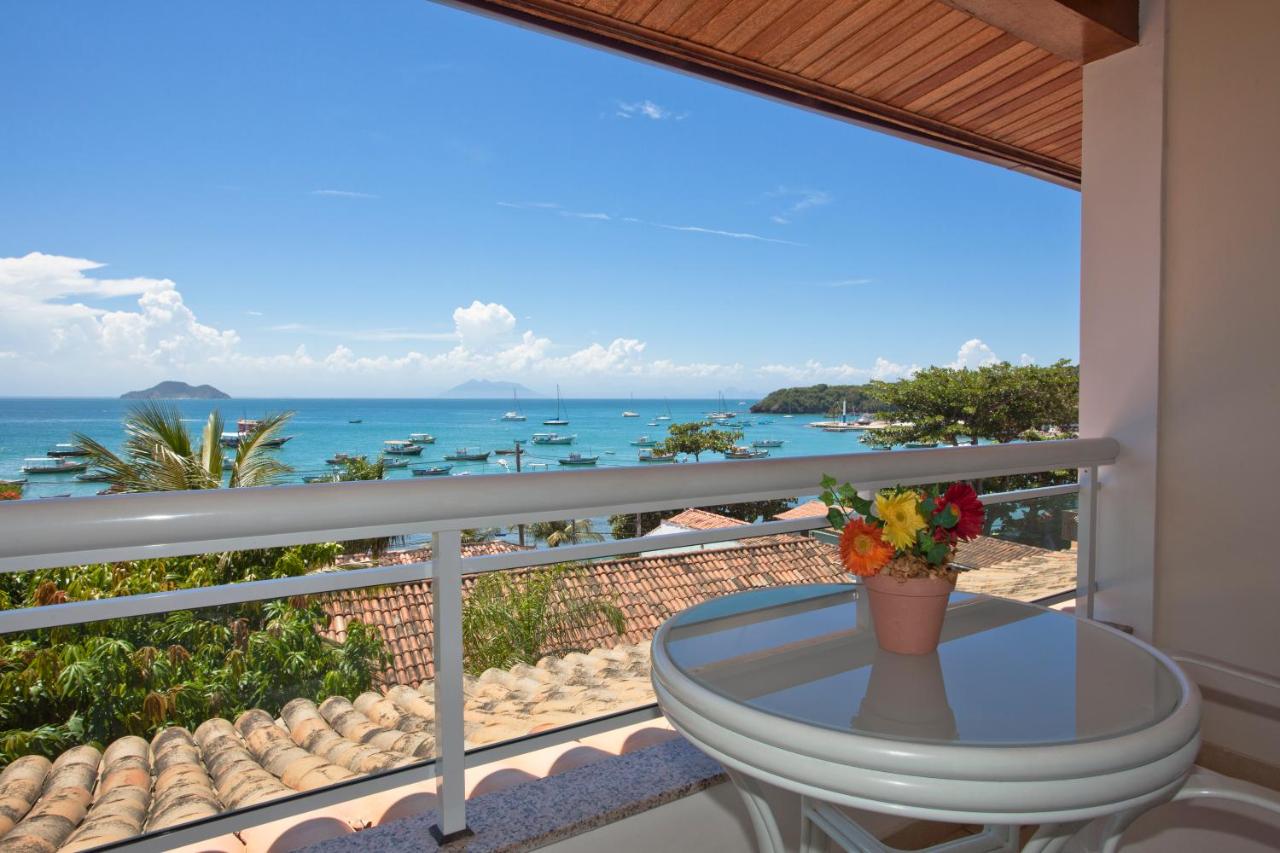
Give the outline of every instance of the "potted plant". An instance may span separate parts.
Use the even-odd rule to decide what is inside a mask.
[[[839,548],[842,563],[852,573],[861,577],[868,593],[877,641],[884,650],[904,654],[928,654],[936,650],[949,598],[959,573],[951,566],[958,542],[974,539],[983,529],[985,510],[974,489],[966,483],[953,483],[944,490],[937,486],[925,489],[897,487],[879,491],[872,500],[863,497],[849,484],[838,485],[834,478],[823,476],[821,500],[828,506],[828,520],[841,533]]]

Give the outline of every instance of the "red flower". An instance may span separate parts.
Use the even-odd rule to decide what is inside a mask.
[[[969,541],[981,534],[985,520],[985,509],[973,488],[966,483],[953,483],[946,491],[940,500],[934,514],[935,522],[945,518],[945,513],[950,513],[957,519],[955,524],[946,530],[952,540]]]

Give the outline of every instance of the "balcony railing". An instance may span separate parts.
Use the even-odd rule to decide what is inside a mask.
[[[413,480],[141,494],[11,503],[0,509],[0,572],[18,572],[65,566],[411,534],[432,535],[432,561],[51,605],[0,612],[0,634],[106,620],[432,580],[436,758],[264,803],[123,842],[119,849],[166,850],[432,777],[437,781],[439,830],[445,836],[465,829],[464,775],[466,767],[658,716],[651,706],[468,752],[463,733],[462,575],[813,530],[828,526],[825,518],[806,518],[668,535],[463,558],[461,530],[681,507],[729,504],[814,494],[824,473],[864,490],[1078,468],[1080,482],[983,496],[987,503],[1079,493],[1077,597],[1085,614],[1092,615],[1095,511],[1098,468],[1114,463],[1119,444],[1110,438],[1030,443],[639,468],[463,477],[434,481]]]

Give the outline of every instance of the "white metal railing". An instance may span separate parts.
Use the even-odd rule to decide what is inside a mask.
[[[434,775],[439,785],[439,830],[445,837],[466,829],[463,774],[470,759],[463,743],[462,575],[817,529],[827,526],[826,518],[810,518],[471,558],[462,557],[460,530],[700,505],[736,503],[814,494],[824,473],[863,489],[985,478],[1062,469],[1080,469],[1080,483],[983,495],[991,503],[1079,493],[1079,595],[1092,615],[1094,532],[1098,466],[1113,464],[1119,447],[1115,439],[1095,438],[1019,444],[817,456],[655,467],[449,478],[141,494],[10,503],[0,508],[0,572],[419,533],[432,534],[432,561],[20,609],[0,612],[0,633],[432,579],[437,758],[318,791],[260,805],[124,844],[129,848],[163,850]],[[579,736],[571,727],[498,750],[505,754]],[[623,725],[655,712],[645,709],[611,718],[602,725]]]

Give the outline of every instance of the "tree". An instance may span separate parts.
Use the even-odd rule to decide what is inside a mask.
[[[462,616],[464,665],[467,672],[476,676],[490,668],[508,669],[518,663],[534,664],[545,655],[587,650],[573,645],[569,639],[571,634],[602,622],[618,636],[625,631],[625,619],[620,609],[599,590],[582,568],[569,563],[517,573],[494,572],[480,576],[464,602]]]
[[[917,372],[913,377],[895,382],[871,382],[872,391],[891,408],[879,415],[894,420],[894,426],[865,432],[862,441],[875,446],[891,446],[911,442],[961,444],[977,444],[981,439],[1004,443],[1027,437],[1035,431],[1047,430],[1057,435],[1072,433],[1078,421],[1078,369],[1064,360],[1049,366],[996,364],[974,370],[933,367]]]
[[[724,452],[732,448],[736,442],[744,436],[742,430],[725,430],[712,428],[712,421],[686,422],[668,425],[668,437],[653,448],[654,453],[678,453],[692,455],[699,462],[701,452]]]
[[[846,406],[849,412],[861,413],[881,410],[887,407],[866,385],[836,385],[818,384],[812,386],[783,388],[772,392],[751,407],[751,412],[789,414],[814,413],[839,414]]]
[[[596,542],[603,541],[605,537],[592,529],[590,520],[586,519],[533,522],[528,525],[529,533],[537,540],[545,540],[548,546],[553,548],[565,544],[576,544],[580,542]]]
[[[251,431],[241,436],[229,466],[225,462],[220,441],[224,422],[217,410],[211,412],[202,431],[199,444],[195,443],[178,409],[170,404],[147,402],[132,408],[124,420],[126,438],[123,457],[90,437],[77,432],[73,440],[87,450],[89,463],[107,476],[112,490],[119,492],[138,492],[220,488],[227,474],[229,487],[272,485],[292,470],[271,456],[265,443],[276,435],[293,414],[288,412],[267,416]]]
[[[338,645],[316,632],[327,620],[319,598],[179,611],[151,617],[119,619],[7,635],[0,644],[0,764],[31,752],[50,756],[79,743],[105,744],[128,733],[145,737],[171,724],[192,728],[212,716],[232,717],[258,706],[274,710],[299,695],[318,701],[332,694],[352,697],[368,689],[389,661],[377,631],[360,623],[347,626],[347,641]],[[0,602],[5,608],[28,607],[304,574],[332,563],[340,546],[324,544],[3,574],[0,578]]]
[[[758,520],[769,520],[792,506],[794,499],[776,499],[733,504],[699,507],[699,509],[748,522],[754,522]],[[612,534],[615,539],[625,539],[641,535],[655,528],[664,520],[679,514],[685,510],[677,508],[639,514],[639,533],[637,533],[637,514],[617,514],[609,517]]]

